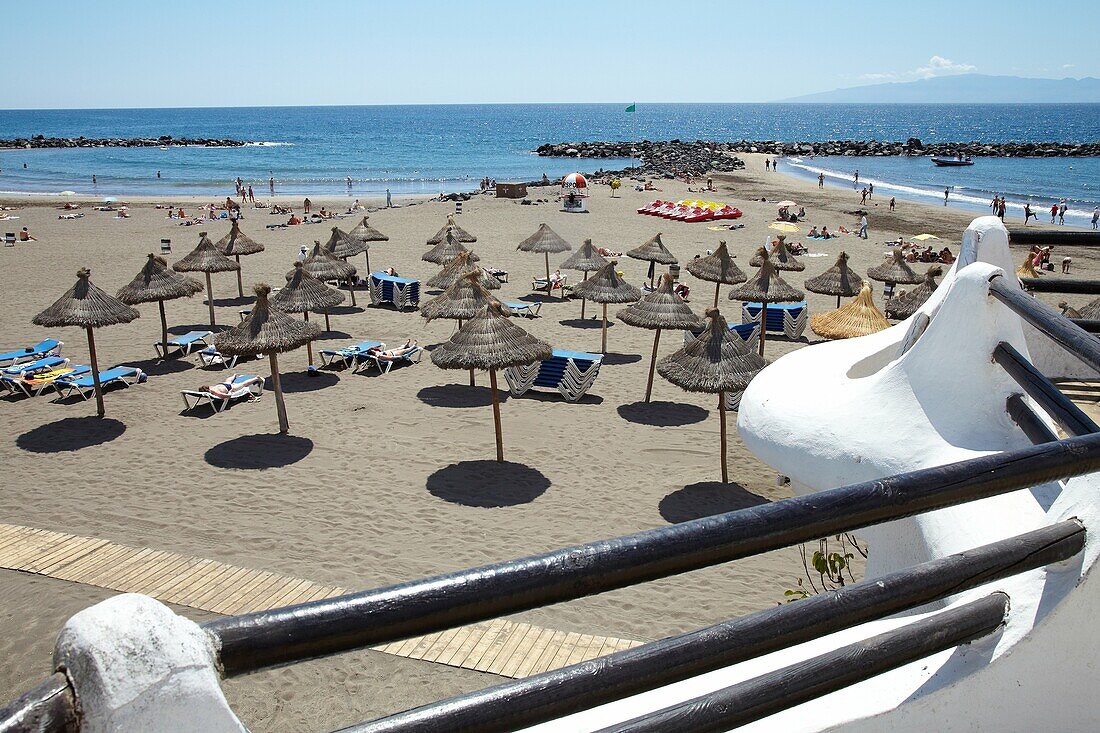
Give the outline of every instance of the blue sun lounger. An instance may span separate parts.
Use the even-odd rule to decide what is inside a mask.
[[[808,321],[809,310],[807,301],[803,301],[795,303],[769,303],[767,307],[767,314],[765,327],[769,333],[775,332],[785,334],[790,340],[797,340],[802,336]],[[746,302],[742,306],[742,317],[743,323],[760,322],[761,303]]]
[[[173,346],[184,354],[182,355],[189,355],[196,346],[200,344],[204,347],[208,346],[205,339],[213,334],[213,331],[191,331],[183,335],[171,338],[166,342],[170,350]],[[167,356],[163,343],[157,341],[154,345],[158,355],[163,359]]]
[[[372,341],[368,340],[349,346],[338,349],[324,349],[319,352],[324,366],[329,366],[339,362],[342,367],[355,366],[361,357],[364,357],[371,348],[385,348],[385,344],[379,341]]]
[[[577,352],[554,349],[551,358],[531,365],[507,368],[503,371],[510,390],[513,395],[520,396],[533,387],[544,387],[557,389],[567,401],[576,402],[589,390],[597,377],[602,363],[602,355],[582,352]]]
[[[420,282],[414,279],[393,276],[380,272],[372,272],[368,278],[369,290],[372,304],[377,305],[388,302],[392,304],[399,310],[403,310],[407,307],[416,307],[419,302]]]
[[[419,364],[424,350],[413,342],[407,349],[403,347],[397,351],[404,351],[399,355],[395,355],[391,352],[387,352],[383,346],[381,351],[364,351],[362,356],[357,359],[357,367],[361,364],[374,365],[381,374],[388,374],[393,365],[397,363],[412,364]]]
[[[71,378],[90,373],[90,367],[85,365],[77,365],[67,366],[62,363],[50,369],[40,370],[33,373],[9,374],[0,374],[0,385],[14,393],[19,393],[28,397],[34,397],[53,387],[56,381],[63,377]]]
[[[94,394],[94,380],[91,374],[78,376],[66,375],[55,380],[52,385],[63,397],[67,397],[75,391],[86,401]],[[113,384],[120,384],[126,387],[145,380],[145,374],[138,368],[126,366],[119,366],[99,373],[100,386],[104,389]]]
[[[24,362],[11,366],[3,368],[2,374],[9,375],[20,376],[40,371],[46,371],[54,369],[66,364],[69,360],[59,356],[49,356],[30,362]]]
[[[48,356],[60,353],[63,342],[48,337],[32,347],[0,353],[0,364],[14,365],[26,361],[33,361]]]
[[[516,315],[523,315],[529,317],[537,317],[541,308],[542,302],[536,302],[530,303],[524,302],[507,302],[503,304]]]

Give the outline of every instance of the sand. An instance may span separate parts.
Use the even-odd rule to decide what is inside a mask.
[[[370,588],[612,536],[787,497],[773,471],[746,452],[735,433],[731,437],[730,486],[718,484],[716,398],[685,393],[657,377],[652,406],[642,406],[652,333],[617,323],[610,328],[608,359],[590,395],[577,405],[538,391],[502,402],[506,464],[496,465],[486,376],[471,390],[461,372],[439,370],[429,361],[382,376],[336,371],[308,379],[304,349],[281,357],[292,436],[279,439],[272,396],[209,418],[181,412],[180,390],[214,382],[227,373],[199,369],[194,358],[158,362],[153,358],[159,327],[156,306],[143,306],[138,321],[97,331],[100,365],[132,364],[151,374],[148,383],[106,395],[107,421],[94,419],[94,401],[0,400],[0,459],[11,478],[0,490],[0,521],[189,554],[351,588]],[[530,206],[484,196],[464,204],[459,223],[475,235],[482,262],[511,272],[500,297],[531,300],[530,276],[543,271],[543,257],[516,252],[516,245],[545,221],[576,248],[588,236],[598,245],[625,252],[657,233],[683,263],[725,239],[744,270],[775,212],[772,204],[747,199],[792,197],[807,207],[811,224],[853,228],[859,195],[764,172],[762,157],[749,156],[749,171],[715,178],[722,192],[707,196],[745,210],[744,229],[726,232],[634,214],[649,200],[689,197],[684,183],[663,182],[660,194],[596,187],[588,215],[564,214],[554,202]],[[84,208],[85,219],[61,222],[53,201],[24,205],[0,232],[27,226],[39,241],[0,251],[0,346],[13,349],[45,335],[29,321],[72,285],[77,268],[89,266],[95,283],[112,293],[130,280],[162,238],[172,238],[174,260],[193,247],[202,229],[220,238],[228,222],[181,228],[148,200],[134,200],[130,220]],[[493,683],[492,675],[362,651],[226,682],[228,699],[251,727],[274,731],[325,730]],[[567,631],[649,640],[772,606],[803,572],[797,551],[793,549],[518,615],[523,621]],[[53,638],[65,617],[109,595],[100,589],[0,570],[0,699],[9,700],[48,674]],[[885,239],[931,230],[955,250],[971,214],[902,202],[893,215],[876,196],[868,242],[852,237],[811,244],[806,271],[789,278],[795,285],[829,267],[843,248],[859,273],[882,259]],[[371,249],[371,264],[425,280],[438,270],[419,258],[455,204],[427,202],[373,213],[370,222],[391,238]],[[367,291],[358,292],[359,308],[338,308],[322,347],[373,337],[394,345],[413,337],[426,346],[447,339],[455,324],[368,305]],[[282,218],[246,208],[242,229],[268,249],[243,260],[245,282],[281,283],[301,245],[328,238],[329,224],[265,230]],[[550,299],[540,317],[518,323],[559,349],[599,350],[598,320],[579,321],[580,303]],[[166,304],[173,332],[204,327],[208,313],[202,296]],[[235,324],[240,307],[233,274],[214,275],[218,323]],[[52,329],[76,363],[88,359],[84,334],[75,329]],[[683,270],[697,313],[709,306],[712,289]],[[808,330],[802,343],[768,339],[770,360],[819,339]],[[1096,260],[1085,251],[1073,253],[1077,278],[1097,273]],[[628,280],[641,285],[648,262],[621,259]],[[314,207],[347,208],[347,197],[315,198]],[[834,298],[809,294],[812,312],[833,308]],[[266,362],[247,362],[234,371],[267,376]],[[662,356],[680,347],[679,333],[661,342]],[[738,322],[740,305],[724,299],[721,310]],[[356,216],[337,223],[348,230]]]

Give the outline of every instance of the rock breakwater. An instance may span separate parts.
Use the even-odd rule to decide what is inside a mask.
[[[20,138],[0,140],[0,148],[32,149],[37,148],[93,148],[114,147],[121,148],[190,146],[213,147],[241,147],[247,145],[245,141],[211,138],[176,138],[167,135],[154,138],[87,138],[82,136],[73,138],[46,137],[41,134],[28,138]]]

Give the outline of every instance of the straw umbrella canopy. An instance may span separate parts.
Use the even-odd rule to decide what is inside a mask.
[[[305,271],[322,282],[331,281],[347,281],[352,306],[356,305],[354,290],[352,286],[352,278],[356,275],[357,269],[349,263],[335,256],[315,240],[314,248],[302,263]],[[291,281],[296,271],[296,267],[286,274],[287,281]]]
[[[472,251],[463,251],[443,267],[441,271],[426,281],[426,285],[442,289],[448,288],[468,273],[477,273],[479,283],[487,290],[499,289],[502,284],[494,277],[485,275],[482,269],[471,261]]]
[[[231,224],[231,231],[214,245],[225,255],[234,257],[239,266],[240,262],[240,257],[257,253],[264,251],[264,246],[256,242],[240,231],[238,221],[234,220]],[[243,298],[243,282],[241,270],[238,266],[237,273],[239,297]]]
[[[733,260],[733,256],[729,254],[725,241],[720,241],[719,245],[712,254],[694,259],[688,262],[687,269],[691,274],[700,279],[716,283],[714,301],[714,307],[717,307],[721,284],[739,284],[746,281],[747,277]]]
[[[1082,308],[1080,310],[1080,318],[1091,320],[1100,320],[1100,298],[1096,298]]]
[[[762,357],[751,352],[739,336],[731,332],[726,321],[716,309],[709,309],[706,314],[709,322],[702,335],[658,363],[657,370],[662,377],[687,391],[717,394],[720,419],[720,446],[722,482],[728,482],[726,454],[726,406],[725,393],[744,390],[750,381],[767,364]]]
[[[203,285],[198,281],[170,270],[165,259],[150,252],[146,263],[142,269],[130,283],[117,291],[117,298],[125,304],[130,305],[156,301],[158,303],[161,323],[163,354],[168,355],[168,332],[164,301],[185,297],[190,297],[203,290]]]
[[[627,256],[635,259],[649,261],[654,264],[650,264],[650,286],[654,286],[655,274],[655,264],[662,264],[669,265],[678,263],[677,259],[664,245],[661,238],[662,234],[660,232],[637,248],[626,252]]]
[[[813,315],[810,320],[811,330],[827,339],[843,339],[864,336],[886,329],[891,325],[873,303],[871,284],[864,282],[858,295],[845,305],[835,310]]]
[[[447,232],[441,241],[435,244],[435,246],[422,255],[422,260],[436,264],[445,265],[455,258],[461,252],[467,252],[469,251],[454,234],[453,232]],[[471,252],[470,260],[475,262],[481,259]]]
[[[269,302],[271,306],[288,313],[302,312],[304,321],[309,322],[309,311],[324,313],[326,320],[326,330],[330,330],[327,310],[345,301],[343,293],[316,279],[306,271],[302,262],[294,262],[294,275],[285,287],[270,297]],[[313,356],[311,342],[306,342],[309,367],[313,367]]]
[[[1058,308],[1061,308],[1061,313],[1064,317],[1072,319],[1079,319],[1083,318],[1082,313],[1076,309],[1069,306],[1067,301],[1063,300],[1058,303]]]
[[[867,275],[871,278],[885,283],[884,294],[888,300],[892,296],[895,284],[916,284],[923,281],[923,276],[916,273],[905,260],[900,250],[893,250],[891,258],[880,264],[867,270]]]
[[[451,230],[455,239],[460,242],[467,243],[477,242],[477,238],[456,224],[453,214],[447,216],[447,223],[432,237],[427,240],[427,244],[432,245],[438,244],[446,239],[447,230]]]
[[[279,374],[277,355],[300,347],[310,342],[321,333],[317,325],[299,320],[280,310],[271,306],[268,298],[272,288],[264,282],[254,286],[256,300],[249,317],[233,328],[214,337],[214,346],[222,354],[232,356],[249,356],[268,354],[279,422],[280,433],[287,433],[289,428]]]
[[[827,295],[835,295],[837,299],[837,307],[840,308],[840,297],[851,297],[860,293],[863,282],[862,277],[848,266],[849,256],[841,250],[834,265],[818,276],[807,279],[804,283],[805,288],[812,292]]]
[[[552,291],[552,285],[550,281],[549,254],[572,250],[571,245],[563,239],[546,224],[541,222],[537,231],[519,244],[517,250],[526,252],[543,253],[545,258],[547,290],[548,296]],[[562,289],[562,301],[565,297],[564,289]]]
[[[336,257],[345,261],[350,257],[360,253],[366,253],[367,267],[367,274],[370,275],[369,256],[369,244],[362,240],[353,238],[347,233],[334,226],[331,230],[330,237],[325,246],[326,250]]]
[[[747,302],[761,302],[760,320],[761,326],[760,332],[759,353],[763,358],[767,327],[767,307],[770,302],[797,302],[804,299],[804,293],[791,286],[781,278],[764,248],[759,248],[756,254],[762,263],[758,272],[744,284],[729,293],[729,299]]]
[[[502,305],[493,299],[482,311],[463,325],[450,339],[433,350],[431,358],[437,366],[447,369],[487,369],[490,377],[496,444],[496,460],[503,462],[502,434],[496,374],[498,369],[531,364],[551,357],[552,351],[550,345],[536,338],[514,323],[505,315]]]
[[[562,268],[584,272],[584,280],[588,279],[589,273],[596,271],[607,264],[608,260],[598,253],[593,246],[591,239],[586,239],[581,247],[571,255],[561,264]],[[586,300],[582,298],[581,320],[585,317]]]
[[[805,265],[792,254],[787,246],[785,234],[778,234],[776,243],[772,248],[768,256],[777,270],[782,271],[804,271]],[[760,267],[763,260],[759,252],[750,260],[750,266],[755,267]]]
[[[460,329],[463,322],[478,315],[494,298],[483,285],[487,282],[493,282],[496,278],[484,278],[479,271],[470,271],[457,278],[443,293],[420,305],[420,314],[429,322],[437,318],[453,319],[457,321]],[[475,384],[474,369],[470,368],[470,386]],[[506,315],[511,315],[511,310],[502,305],[502,312]]]
[[[368,217],[364,216],[361,222],[353,228],[347,235],[351,239],[355,241],[361,242],[366,245],[362,251],[366,253],[368,276],[370,272],[369,259],[369,247],[370,243],[375,242],[388,241],[389,237],[383,234],[372,226],[368,224]]]
[[[618,260],[612,260],[598,270],[595,276],[580,283],[573,289],[574,296],[590,299],[602,304],[602,339],[601,353],[607,354],[607,304],[612,303],[629,303],[639,300],[641,293],[639,289],[625,282],[616,270]]]
[[[636,327],[651,329],[655,331],[650,367],[645,396],[645,402],[650,402],[655,367],[659,342],[662,329],[679,329],[690,330],[702,327],[704,323],[681,297],[674,292],[672,276],[666,273],[662,277],[656,290],[644,296],[637,302],[618,312],[617,318],[627,324]]]
[[[920,306],[928,299],[938,286],[935,278],[943,274],[942,268],[938,265],[932,265],[926,272],[920,285],[905,294],[886,300],[885,309],[887,317],[897,320],[905,319],[913,315]]]
[[[196,248],[172,265],[173,270],[180,272],[203,272],[205,275],[210,324],[212,326],[216,325],[211,280],[211,273],[219,272],[240,271],[240,264],[223,254],[209,239],[206,232],[200,232],[200,240]]]
[[[95,286],[90,280],[90,270],[83,268],[78,271],[76,284],[51,306],[32,318],[32,324],[45,327],[63,327],[74,326],[84,328],[87,335],[93,383],[98,415],[102,418],[105,414],[93,329],[100,327],[131,322],[140,317],[140,312]]]

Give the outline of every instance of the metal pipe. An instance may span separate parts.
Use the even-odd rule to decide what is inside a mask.
[[[1080,360],[1100,373],[1100,340],[1094,336],[1071,322],[1050,306],[1007,283],[1002,276],[995,276],[990,283],[990,293],[1014,312]]]
[[[1029,396],[1037,402],[1067,433],[1077,436],[1100,432],[1100,428],[1092,420],[1037,369],[1008,343],[1002,342],[994,349],[993,357]]]
[[[1033,444],[1038,444],[1057,441],[1058,437],[1024,400],[1022,395],[1016,393],[1008,398],[1006,404],[1006,410],[1010,418],[1019,425],[1024,433]]]
[[[1090,472],[1100,470],[1100,433],[905,473],[620,537],[552,551],[544,554],[314,602],[214,620],[204,626],[214,637],[226,677],[270,666],[406,638],[607,591],[767,552],[822,537]]]
[[[602,729],[596,733],[722,733],[876,676],[912,662],[991,634],[1002,625],[1008,610],[1008,595],[994,593],[983,598],[838,649],[626,722]]]
[[[1086,533],[1081,523],[1071,520],[996,542],[822,594],[578,664],[513,681],[376,720],[342,729],[341,733],[503,733],[524,728],[670,684],[798,644],[833,632],[909,610],[1003,578],[1071,558],[1083,549]]]
[[[79,718],[75,695],[64,674],[58,672],[30,691],[0,710],[0,733],[75,733],[79,727]]]

